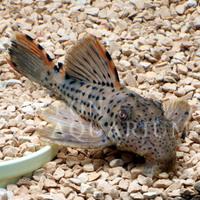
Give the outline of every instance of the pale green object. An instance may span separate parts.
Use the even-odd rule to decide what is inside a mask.
[[[58,151],[58,147],[54,145],[47,145],[39,150],[26,156],[7,161],[4,161],[0,162],[0,187],[5,187],[7,184],[14,183],[21,177],[24,175],[30,174],[30,173],[39,168],[49,161],[51,161],[56,155]]]

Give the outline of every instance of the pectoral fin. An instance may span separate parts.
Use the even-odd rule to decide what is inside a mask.
[[[38,130],[38,134],[42,137],[41,138],[49,142],[61,145],[70,147],[87,148],[102,148],[110,145],[110,143],[103,131],[98,127],[91,122],[87,121],[80,117],[63,103],[58,103],[60,104],[50,106],[49,108],[42,110],[39,114],[39,116],[50,123],[50,125],[43,129]]]
[[[183,133],[184,129],[186,129],[189,121],[191,117],[192,112],[192,108],[191,107],[187,101],[187,100],[182,99],[180,98],[176,98],[178,99],[167,100],[163,102],[163,107],[165,114],[166,118],[173,122],[175,126],[176,130],[176,132],[181,133]]]

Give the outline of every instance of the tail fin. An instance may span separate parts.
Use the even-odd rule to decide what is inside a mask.
[[[17,33],[13,39],[11,41],[11,46],[9,50],[10,59],[7,60],[8,62],[16,71],[30,79],[47,87],[48,88],[50,88],[50,83],[54,77],[54,71],[57,70],[57,72],[62,72],[58,74],[64,74],[64,71],[60,65],[56,66],[53,61],[50,57],[43,49],[40,45],[33,41],[33,39],[29,36],[24,34],[18,33]]]

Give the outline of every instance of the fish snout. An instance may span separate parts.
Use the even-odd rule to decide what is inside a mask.
[[[174,154],[172,155],[168,155],[170,156],[163,158],[165,159],[158,160],[158,166],[161,171],[170,172],[168,171],[173,171],[175,169],[176,161],[176,155]]]
[[[154,166],[155,174],[159,174],[161,172],[168,172],[173,171],[175,170],[176,162],[176,151],[172,151],[169,153],[170,152],[164,154],[164,151],[162,155],[158,154],[147,154],[144,156],[146,160],[147,165],[150,166]]]

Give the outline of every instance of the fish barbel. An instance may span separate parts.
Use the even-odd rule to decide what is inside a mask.
[[[116,145],[120,149],[136,153],[144,157],[149,165],[154,166],[161,171],[168,171],[174,168],[176,160],[176,138],[173,131],[172,114],[166,117],[161,103],[154,100],[145,98],[121,85],[119,80],[118,73],[110,55],[106,50],[94,36],[88,35],[79,41],[67,53],[64,64],[60,63],[55,64],[48,54],[43,50],[44,49],[26,34],[16,33],[12,41],[9,51],[10,58],[8,60],[9,64],[17,71],[28,78],[51,90],[54,94],[64,101],[66,106],[61,106],[55,110],[50,109],[42,115],[49,121],[57,124],[56,128],[41,131],[41,137],[46,139],[54,143],[61,144],[66,146],[84,148],[101,148],[112,145]]]

